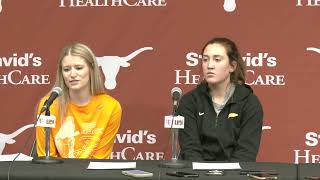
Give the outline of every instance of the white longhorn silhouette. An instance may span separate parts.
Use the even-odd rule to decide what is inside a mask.
[[[224,5],[223,6],[225,10],[225,11],[229,12],[233,12],[236,8],[236,4],[235,0],[224,0]]]
[[[306,48],[307,51],[312,51],[316,52],[320,54],[320,48],[310,47]]]
[[[2,0],[0,0],[0,14],[2,10]]]
[[[268,130],[272,129],[271,126],[264,126],[263,125],[262,130]]]
[[[115,88],[117,84],[116,79],[116,77],[120,69],[120,67],[126,67],[130,66],[130,63],[127,62],[129,61],[142,52],[148,50],[153,50],[153,48],[151,47],[145,47],[137,50],[125,57],[114,56],[110,56],[96,57],[98,64],[102,69],[102,71],[105,77],[105,82],[104,84],[106,88],[107,89],[111,90]]]
[[[6,134],[0,133],[0,153],[1,155],[4,149],[6,144],[12,144],[16,142],[13,138],[14,138],[20,134],[27,129],[30,128],[34,127],[34,125],[32,124],[28,124],[30,125],[26,125],[22,127],[10,134]]]

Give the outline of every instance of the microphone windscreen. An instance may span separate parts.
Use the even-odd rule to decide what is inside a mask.
[[[62,89],[59,87],[54,87],[52,90],[52,92],[54,92],[58,94],[58,96],[61,96],[63,93]]]
[[[174,87],[171,91],[171,94],[174,99],[180,99],[180,98],[182,94],[182,90],[178,87]]]

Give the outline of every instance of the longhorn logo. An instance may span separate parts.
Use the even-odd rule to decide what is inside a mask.
[[[224,5],[223,6],[225,10],[225,11],[229,12],[233,12],[236,8],[236,4],[235,0],[224,0]]]
[[[0,14],[2,10],[2,0],[0,0]]]
[[[12,138],[14,138],[20,134],[27,129],[30,128],[34,127],[34,125],[32,124],[28,124],[30,125],[26,125],[20,128],[14,132],[10,134],[6,134],[0,133],[0,153],[1,155],[4,149],[6,144],[14,144],[16,141]]]
[[[306,48],[307,51],[312,51],[320,54],[320,48],[310,47]]]
[[[269,130],[273,128],[270,126],[264,126],[263,125],[262,130]]]
[[[105,88],[111,90],[115,88],[117,84],[116,79],[118,73],[120,69],[120,67],[129,67],[130,65],[129,61],[133,59],[136,56],[144,51],[150,50],[154,50],[153,49],[152,47],[145,47],[137,50],[125,57],[114,56],[110,56],[96,57],[98,64],[102,69],[102,71],[105,77],[105,83],[104,81]]]

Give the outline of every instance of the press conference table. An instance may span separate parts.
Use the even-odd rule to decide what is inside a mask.
[[[60,164],[34,164],[31,162],[15,162],[11,170],[10,176],[10,180],[35,180],[42,179],[77,180],[103,180],[132,179],[136,179],[121,174],[121,170],[87,170],[90,160],[71,159],[64,159],[64,163]],[[246,162],[248,163],[240,163],[242,169],[259,170],[277,170],[279,173],[278,179],[283,180],[288,180],[303,179],[308,175],[320,175],[320,164],[304,164],[300,165],[281,163],[266,163],[262,162],[252,163]],[[194,179],[202,180],[223,179],[227,180],[230,179],[235,179],[239,180],[252,179],[244,175],[240,175],[239,170],[226,171],[224,176],[206,176],[204,171],[194,171],[191,166],[191,162],[188,162],[189,167],[181,169],[161,168],[159,166],[160,161],[135,161],[137,164],[136,169],[138,169],[154,173],[154,176],[149,178],[142,178],[146,179],[193,179],[191,178],[186,178],[167,176],[165,172],[176,171],[174,170],[189,172],[195,172],[201,175],[197,178],[193,178]],[[0,162],[0,180],[7,179],[7,173],[10,162]],[[91,160],[96,162],[98,160]],[[108,160],[114,162],[116,161]]]
[[[299,180],[305,180],[305,177],[308,176],[319,176],[320,178],[320,164],[299,164],[298,167],[298,174]]]

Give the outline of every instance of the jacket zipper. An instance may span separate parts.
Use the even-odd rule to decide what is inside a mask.
[[[225,105],[222,109],[219,114],[216,115],[215,127],[217,128],[218,125],[219,115],[225,108],[227,106],[232,103],[229,102],[225,104]],[[233,102],[233,96],[231,96],[231,102]],[[213,104],[212,105],[213,107]]]
[[[218,115],[216,117],[215,126],[217,129],[218,123]]]

